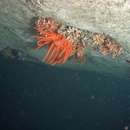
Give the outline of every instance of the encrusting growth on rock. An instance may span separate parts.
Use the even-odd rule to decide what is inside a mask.
[[[106,55],[111,54],[114,59],[115,57],[121,55],[123,53],[123,49],[121,45],[113,39],[111,37],[107,36],[104,35],[106,34],[94,33],[92,40],[93,38],[93,46],[97,47],[100,53],[104,55]]]
[[[74,58],[78,61],[80,62],[84,62],[86,58],[86,50],[88,46],[93,47],[91,48],[96,48],[100,53],[104,55],[111,54],[113,58],[122,54],[123,53],[123,49],[122,46],[110,37],[105,35],[106,34],[98,33],[94,33],[87,31],[89,33],[86,33],[86,31],[83,31],[75,27],[62,24],[56,20],[50,17],[46,17],[44,18],[38,18],[38,19],[35,24],[35,28],[37,32],[37,35],[33,37],[37,40],[36,49],[39,49],[45,46],[48,46],[48,49],[46,54],[44,58],[45,63],[52,65],[59,64],[63,64],[69,60],[70,58]]]

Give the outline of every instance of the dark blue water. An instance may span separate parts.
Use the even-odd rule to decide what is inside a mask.
[[[129,126],[130,120],[130,80],[125,77],[121,79],[107,75],[102,75],[94,72],[80,71],[50,67],[46,65],[36,64],[32,63],[13,60],[8,60],[0,57],[0,99],[0,130],[25,130],[23,129],[32,130],[123,130],[124,126]]]

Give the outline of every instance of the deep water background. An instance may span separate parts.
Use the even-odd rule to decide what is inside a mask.
[[[129,77],[119,78],[111,76],[111,75],[95,73],[96,72],[80,71],[51,67],[46,65],[6,59],[0,56],[0,99],[0,130],[25,130],[23,129],[32,130],[123,130],[125,126],[130,126],[130,81]]]

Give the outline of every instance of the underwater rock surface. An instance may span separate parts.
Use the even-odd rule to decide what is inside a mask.
[[[80,70],[89,70],[109,73],[120,76],[125,76],[129,75],[130,70],[130,66],[129,62],[130,58],[130,43],[129,45],[130,37],[130,1],[128,0],[77,0],[47,0],[6,0],[4,1],[0,1],[0,49],[4,55],[4,53],[2,50],[8,47],[15,49],[21,50],[24,56],[30,57],[36,59],[36,63],[42,60],[44,53],[44,49],[36,50],[33,48],[36,43],[32,36],[35,35],[34,24],[35,20],[40,16],[50,16],[56,18],[64,23],[84,30],[88,30],[92,32],[97,32],[101,33],[103,32],[109,35],[117,40],[121,44],[124,49],[124,54],[117,58],[113,59],[108,56],[104,56],[97,52],[92,50],[88,50],[87,56],[86,63],[80,64],[81,63],[76,63],[72,60],[63,65],[59,65],[62,67]],[[5,52],[7,53],[7,49]],[[25,58],[28,59],[30,58]]]

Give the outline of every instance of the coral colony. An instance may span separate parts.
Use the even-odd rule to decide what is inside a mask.
[[[45,46],[48,46],[48,49],[46,54],[44,58],[44,62],[51,65],[59,64],[63,64],[69,60],[69,59],[73,58],[80,62],[84,62],[86,58],[86,50],[88,46],[89,46],[95,50],[99,51],[102,55],[110,55],[114,58],[121,55],[123,53],[123,49],[122,46],[109,36],[107,36],[103,33],[94,33],[87,31],[83,31],[77,28],[70,26],[61,24],[61,23],[54,19],[50,17],[46,17],[44,18],[38,18],[38,19],[35,24],[36,24],[35,28],[37,32],[37,35],[33,37],[37,40],[36,49],[39,49]]]

